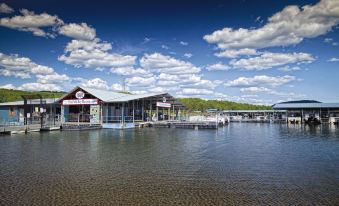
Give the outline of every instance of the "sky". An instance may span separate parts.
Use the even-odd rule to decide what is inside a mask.
[[[88,87],[112,91],[129,91],[133,93],[149,93],[166,92],[176,97],[194,97],[269,105],[283,101],[309,99],[325,102],[339,102],[339,0],[304,1],[296,0],[273,1],[269,0],[199,1],[137,1],[125,0],[120,2],[114,1],[83,1],[43,0],[21,1],[14,0],[0,1],[0,87],[33,91],[68,91],[77,86]]]

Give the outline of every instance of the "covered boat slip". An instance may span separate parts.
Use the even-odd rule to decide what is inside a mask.
[[[131,94],[127,93],[120,93],[109,91],[81,87],[77,87],[60,99],[61,106],[62,126],[81,126],[88,125],[99,126],[103,128],[132,128],[139,122],[170,120],[175,120],[179,118],[180,110],[184,106],[180,103],[176,102],[174,97],[166,93]]]
[[[339,124],[339,103],[324,103],[316,101],[310,100],[304,100],[302,101],[295,101],[279,103],[272,106],[275,109],[283,109],[287,111],[287,118],[289,123],[330,123]]]

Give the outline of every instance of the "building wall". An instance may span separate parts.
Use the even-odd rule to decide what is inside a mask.
[[[16,106],[0,106],[0,124],[6,124],[15,122],[19,122],[19,108]]]

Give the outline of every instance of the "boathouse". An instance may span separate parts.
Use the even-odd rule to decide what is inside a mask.
[[[279,103],[273,105],[273,109],[278,110],[286,110],[287,114],[287,121],[290,123],[306,123],[310,122],[321,123],[339,123],[339,103],[323,103],[318,101],[310,100],[302,100],[300,101],[291,101]]]
[[[83,126],[110,128],[133,128],[138,122],[168,120],[176,120],[180,118],[180,110],[184,109],[181,103],[176,101],[174,97],[167,93],[132,94],[124,92],[115,92],[90,88],[81,87],[77,86],[58,100],[61,106],[61,123],[65,129],[65,127]]]
[[[27,98],[27,96],[23,96],[23,100],[10,102],[0,103],[0,125],[7,125],[11,126],[33,124],[49,124],[58,122],[60,119],[60,106],[57,98],[49,98],[45,99],[39,98],[41,99]]]

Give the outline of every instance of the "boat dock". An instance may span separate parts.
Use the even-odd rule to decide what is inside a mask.
[[[215,122],[199,122],[181,121],[160,121],[156,122],[147,122],[139,123],[135,126],[141,128],[147,127],[162,128],[174,128],[193,129],[218,129],[219,125],[220,127],[221,125]]]
[[[29,125],[24,125],[2,126],[0,128],[0,135],[12,134],[27,133],[34,132],[47,131],[51,131],[60,130],[60,126],[43,126],[42,128],[40,124],[31,124]]]

